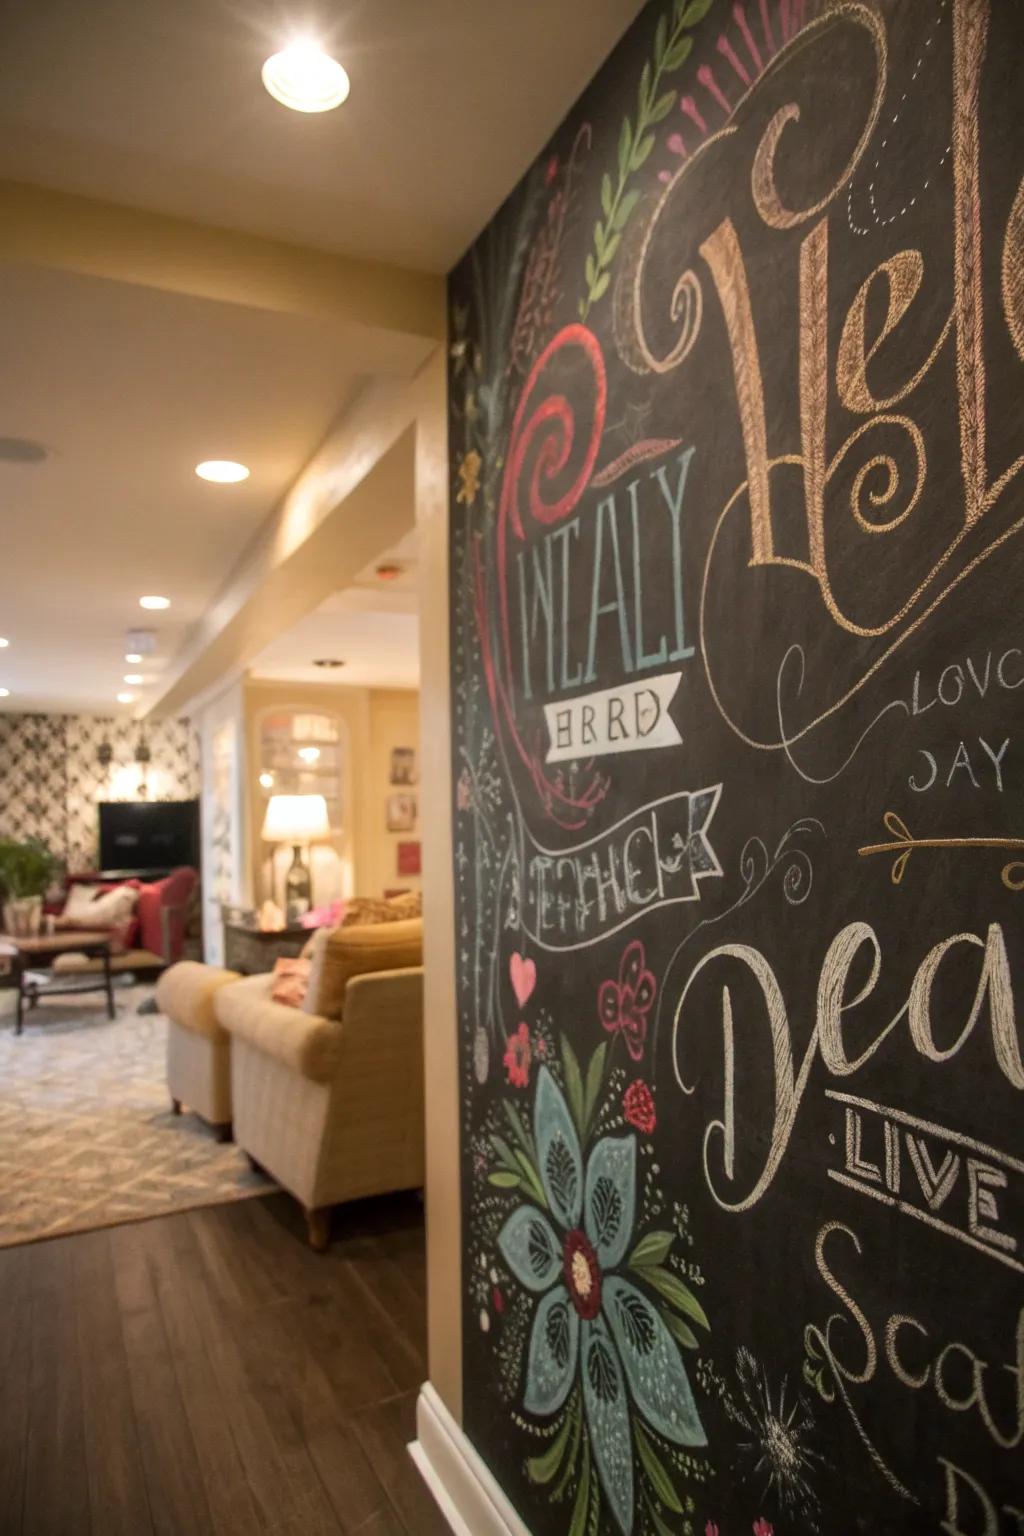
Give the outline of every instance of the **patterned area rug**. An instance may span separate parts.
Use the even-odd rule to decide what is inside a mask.
[[[108,1022],[101,995],[51,1000],[28,1015],[23,1036],[13,1035],[14,994],[0,992],[0,1247],[260,1195],[274,1186],[252,1171],[243,1153],[233,1144],[220,1144],[196,1116],[172,1114],[165,1079],[166,1020],[136,1011],[153,989],[136,987],[117,991],[117,1020]]]

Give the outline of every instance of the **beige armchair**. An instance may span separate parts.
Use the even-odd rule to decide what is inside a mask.
[[[271,976],[252,976],[216,992],[216,1018],[230,1035],[234,1139],[256,1164],[291,1192],[305,1208],[310,1241],[320,1251],[328,1244],[330,1206],[364,1196],[420,1187],[424,1180],[422,966],[408,962],[421,956],[420,923],[386,924],[387,936],[375,928],[344,929],[318,935],[307,1004],[330,1012],[305,1011],[273,1002]]]
[[[164,972],[157,985],[156,996],[158,1009],[168,1017],[167,1050],[167,1084],[175,1114],[180,1114],[184,1105],[214,1127],[221,1141],[230,1140],[232,1115],[230,1068],[230,1037],[217,1021],[213,1000],[221,989],[240,980],[238,973],[184,960]]]

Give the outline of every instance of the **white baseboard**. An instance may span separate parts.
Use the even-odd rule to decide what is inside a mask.
[[[427,1381],[421,1389],[417,1405],[417,1440],[409,1446],[409,1451],[455,1536],[531,1536],[529,1531],[431,1384]]]

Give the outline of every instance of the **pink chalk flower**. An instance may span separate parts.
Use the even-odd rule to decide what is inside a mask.
[[[508,1081],[513,1087],[526,1088],[529,1084],[529,1074],[532,1052],[529,1027],[525,1022],[521,1022],[516,1032],[508,1037],[506,1049],[503,1059]]]
[[[636,1062],[642,1058],[646,1039],[648,1018],[657,990],[654,974],[647,969],[644,946],[640,940],[634,940],[623,950],[617,980],[608,979],[601,984],[598,997],[598,1013],[604,1029],[610,1033],[621,1033],[630,1056]]]
[[[638,1078],[628,1086],[623,1096],[623,1108],[624,1118],[643,1134],[650,1135],[656,1127],[656,1115],[653,1097],[646,1083]]]

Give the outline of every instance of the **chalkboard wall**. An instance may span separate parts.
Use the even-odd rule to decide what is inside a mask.
[[[466,1430],[535,1536],[785,1536],[808,1532],[1020,1536],[1024,1528],[1024,1066],[1013,990],[1023,985],[1024,576],[1024,6],[1004,0],[658,2],[640,19],[450,281],[454,791],[461,1068]]]

